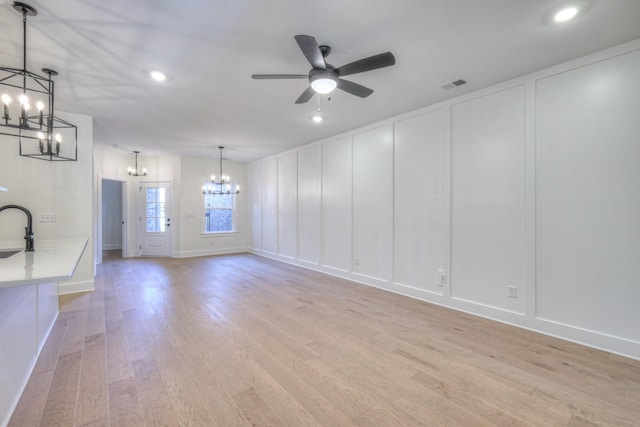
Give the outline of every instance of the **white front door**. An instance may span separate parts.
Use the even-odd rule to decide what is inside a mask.
[[[171,194],[171,188],[169,183],[141,183],[139,190],[139,229],[140,255],[145,256],[172,256],[171,224],[170,208]]]

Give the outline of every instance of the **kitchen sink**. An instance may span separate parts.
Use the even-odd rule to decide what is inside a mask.
[[[5,250],[0,250],[0,259],[8,258],[17,253],[21,252],[23,250],[21,249],[3,249]]]

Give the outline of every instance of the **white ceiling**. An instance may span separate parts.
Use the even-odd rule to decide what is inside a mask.
[[[142,155],[163,154],[217,158],[217,145],[226,145],[225,157],[237,161],[250,161],[399,114],[640,37],[640,0],[615,0],[314,0],[84,0],[26,1],[40,12],[28,21],[28,69],[39,73],[42,67],[56,68],[56,109],[94,116],[94,143],[141,151]],[[310,119],[317,107],[316,97],[302,106],[293,103],[307,86],[306,80],[251,80],[251,73],[307,73],[310,68],[292,36],[305,33],[332,47],[328,62],[336,66],[389,50],[397,57],[395,66],[348,77],[376,91],[364,100],[337,90],[320,104],[326,122],[315,124]],[[22,67],[21,15],[6,1],[0,1],[1,66]],[[552,14],[566,4],[580,5],[580,14],[573,20],[560,26],[552,22]],[[162,69],[169,78],[162,84],[147,77],[151,69]],[[469,84],[446,92],[441,85],[462,77]]]

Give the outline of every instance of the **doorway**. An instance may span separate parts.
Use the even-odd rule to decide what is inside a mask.
[[[171,214],[170,210],[171,204],[171,183],[141,183],[139,189],[138,205],[139,219],[138,229],[140,256],[153,256],[168,257],[172,256],[172,251]]]
[[[100,248],[99,262],[102,262],[102,251],[117,251],[122,257],[126,256],[127,250],[127,239],[125,219],[126,215],[126,195],[125,182],[121,181],[103,178],[101,181],[101,205],[100,214],[101,214],[99,235],[100,241],[99,250]]]

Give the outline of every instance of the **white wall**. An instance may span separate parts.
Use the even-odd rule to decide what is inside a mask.
[[[525,123],[524,84],[452,105],[451,112],[451,296],[465,300],[519,313],[523,313],[524,306],[521,299],[508,298],[507,286],[523,289],[524,211],[524,151]]]
[[[537,189],[537,263],[538,285],[537,290],[538,316],[546,320],[566,324],[576,324],[583,328],[640,342],[640,82],[640,52],[636,51],[574,70],[556,74],[536,81]]]
[[[639,40],[495,86],[250,164],[251,184],[261,186],[250,193],[253,252],[461,310],[640,359],[640,262],[640,120],[640,44]],[[292,248],[297,239],[297,255],[281,248]],[[509,296],[508,287],[515,287],[515,298]]]
[[[297,220],[298,216],[297,207],[297,153],[293,152],[282,156],[278,158],[277,181],[277,228],[278,254],[284,257],[291,258],[297,258]]]
[[[247,167],[247,175],[248,185],[246,190],[249,207],[248,216],[251,218],[262,218],[262,187],[261,183],[262,179],[262,169],[260,164],[253,164],[252,167]],[[248,246],[248,247],[257,250],[262,249],[262,222],[261,220],[251,225]]]
[[[386,283],[391,277],[393,254],[393,133],[391,124],[353,134],[353,157],[352,250],[352,270],[355,275]]]
[[[321,148],[317,145],[305,147],[298,152],[297,177],[298,193],[298,228],[297,232],[298,242],[298,259],[304,262],[319,264],[320,260],[320,245],[322,228],[321,215],[321,199],[322,193],[321,178]]]
[[[271,158],[261,164],[261,184],[262,188],[261,195],[261,215],[262,245],[262,251],[276,255],[278,246],[277,238],[278,234],[277,197],[277,158]]]
[[[415,288],[441,295],[449,292],[447,279],[441,283],[440,272],[445,275],[448,270],[448,235],[444,232],[448,227],[448,214],[445,216],[445,185],[449,182],[445,178],[445,135],[446,130],[444,109],[441,109],[401,120],[394,123],[394,246],[394,281],[396,285]],[[415,179],[416,171],[420,171],[420,179]]]
[[[351,269],[352,235],[352,152],[351,138],[344,138],[322,144],[322,166],[321,171],[322,193],[321,205],[322,233],[319,245],[321,245],[321,264],[330,270],[341,272],[347,272]]]
[[[29,209],[33,216],[33,225],[36,249],[40,240],[47,239],[75,237],[88,238],[89,242],[71,280],[61,283],[59,289],[61,293],[93,289],[94,265],[93,261],[92,202],[93,193],[91,184],[93,137],[93,119],[89,116],[60,112],[60,117],[78,126],[78,161],[51,162],[19,156],[19,149],[17,139],[0,134],[0,184],[9,188],[9,192],[0,192],[0,205],[13,204],[21,205]],[[23,213],[18,211],[3,211],[0,215],[0,240],[23,240],[26,219]],[[56,213],[56,222],[39,222],[40,213]]]
[[[236,232],[219,235],[204,234],[204,213],[202,187],[218,169],[217,161],[210,159],[170,156],[139,156],[138,163],[140,169],[145,168],[149,171],[146,177],[132,177],[128,175],[127,168],[133,165],[134,159],[131,154],[96,145],[94,153],[96,191],[100,191],[102,178],[126,182],[124,186],[128,208],[126,216],[128,251],[125,256],[139,256],[139,245],[136,231],[140,216],[138,212],[138,189],[141,183],[154,182],[171,183],[173,198],[171,203],[172,243],[172,257],[202,256],[246,251],[248,238],[247,213],[247,164],[224,161],[223,168],[226,175],[230,175],[233,181],[240,186],[241,192],[236,197]]]
[[[182,157],[180,161],[180,178],[174,194],[177,199],[177,211],[174,210],[173,215],[176,220],[171,224],[175,231],[179,232],[179,239],[174,249],[174,256],[179,257],[201,256],[228,253],[243,252],[247,251],[248,229],[246,224],[247,218],[247,193],[246,164],[223,160],[223,173],[231,177],[232,182],[240,186],[240,193],[235,196],[236,210],[234,233],[215,234],[204,234],[204,197],[201,191],[203,185],[210,182],[210,178],[212,174],[218,175],[219,165],[217,160],[200,158]]]

